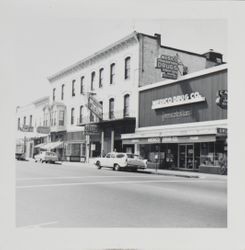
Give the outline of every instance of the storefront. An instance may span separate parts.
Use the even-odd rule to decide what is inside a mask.
[[[138,127],[135,134],[122,134],[123,144],[134,144],[138,152],[149,161],[149,167],[156,167],[170,169],[176,169],[196,171],[218,173],[222,165],[227,163],[227,69],[225,65],[221,65],[211,69],[204,70],[198,74],[190,74],[179,79],[155,84],[140,89],[139,96],[139,108]]]

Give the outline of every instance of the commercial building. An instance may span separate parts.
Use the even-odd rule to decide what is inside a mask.
[[[147,126],[154,126],[160,124],[144,124],[144,117],[148,119],[151,115],[152,110],[145,109],[146,105],[142,99],[143,94],[153,89],[158,82],[169,82],[168,78],[178,79],[187,75],[222,64],[222,55],[212,51],[202,54],[195,53],[165,46],[161,44],[161,35],[157,34],[153,36],[136,32],[129,35],[88,57],[48,77],[51,86],[50,97],[51,102],[46,108],[46,115],[50,114],[50,120],[51,142],[63,142],[63,148],[61,147],[59,153],[64,160],[81,161],[90,156],[97,156],[115,150],[129,152],[139,151],[139,145],[127,139],[124,134],[135,134],[138,130]],[[173,62],[166,64],[166,60]]]
[[[227,161],[227,64],[222,65],[202,70],[178,77],[177,79],[166,80],[143,86],[139,88],[139,115],[137,118],[137,125],[135,133],[127,134],[122,135],[123,143],[137,145],[137,152],[149,160],[149,166],[164,168],[171,168],[207,172],[218,173],[221,165]]]
[[[49,102],[49,97],[44,97],[36,100],[29,104],[24,106],[18,106],[16,109],[17,126],[16,133],[16,145],[21,145],[25,153],[25,158],[31,158],[37,153],[39,149],[39,145],[44,144],[42,143],[47,143],[48,139],[49,131],[49,127],[45,126],[44,122],[43,109]]]

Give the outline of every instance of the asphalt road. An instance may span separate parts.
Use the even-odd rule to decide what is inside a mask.
[[[99,170],[92,166],[63,165],[16,161],[16,226],[29,228],[38,227],[148,227],[227,227],[227,185],[226,180],[207,177],[200,179],[177,177],[121,171],[117,172],[110,169],[103,169]]]

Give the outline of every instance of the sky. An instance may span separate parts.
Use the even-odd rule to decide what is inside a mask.
[[[22,106],[31,102],[41,97],[49,95],[50,85],[47,78],[62,69],[88,56],[133,32],[134,30],[152,35],[155,33],[160,33],[162,37],[162,44],[168,46],[199,53],[206,53],[210,48],[223,54],[226,61],[227,55],[227,21],[224,19],[198,19],[178,18],[173,19],[149,17],[145,18],[124,17],[98,16],[96,15],[87,17],[76,15],[69,15],[65,12],[61,14],[51,9],[55,7],[55,1],[49,1],[50,5],[44,6],[35,6],[31,5],[30,9],[24,9],[16,14],[14,26],[14,53],[16,69],[16,105]],[[81,7],[81,14],[85,8]]]

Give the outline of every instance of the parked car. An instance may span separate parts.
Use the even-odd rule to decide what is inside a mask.
[[[43,151],[38,154],[34,156],[35,162],[39,162],[38,161],[43,163],[44,162],[49,163],[47,162],[56,163],[54,162],[58,161],[58,157],[56,153],[54,152],[47,151]]]
[[[102,169],[100,168],[105,167],[111,168],[114,170],[118,171],[123,168],[128,168],[136,171],[138,169],[145,169],[147,166],[147,161],[148,160],[144,159],[138,155],[130,153],[116,152],[111,152],[107,154],[106,153],[105,157],[101,157],[96,159],[95,161],[95,165],[97,165],[98,169]]]

